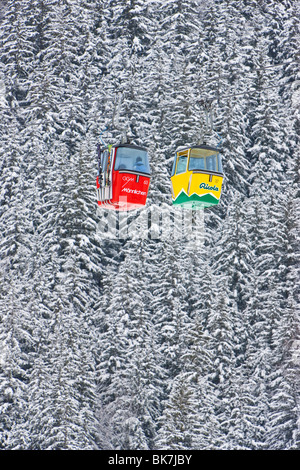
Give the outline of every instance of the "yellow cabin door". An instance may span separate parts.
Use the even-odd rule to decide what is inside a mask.
[[[174,162],[172,174],[171,179],[171,185],[172,197],[173,203],[182,191],[186,193],[188,188],[189,180],[189,175],[187,171],[188,160],[188,156],[189,150],[188,149],[181,151],[177,152]]]

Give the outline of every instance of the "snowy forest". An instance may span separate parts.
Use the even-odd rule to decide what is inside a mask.
[[[0,352],[0,450],[300,450],[299,225],[300,55],[300,1],[294,0],[0,0],[0,8]],[[96,194],[97,151],[100,135],[109,144],[120,142],[120,129],[126,128],[131,142],[147,147],[151,169],[151,181],[147,204],[148,210],[158,215],[162,207],[171,207],[170,173],[177,146],[196,143],[205,128],[204,103],[212,103],[214,130],[221,136],[223,167],[225,176],[220,204],[204,210],[204,243],[196,247],[185,238],[136,236],[108,238],[101,230]],[[215,132],[205,137],[214,146],[217,142]]]

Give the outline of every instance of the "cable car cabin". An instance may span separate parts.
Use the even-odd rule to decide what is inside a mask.
[[[221,193],[223,177],[223,173],[220,154],[218,149],[204,145],[199,145],[193,147],[177,150],[174,161],[171,177],[172,200],[173,204],[192,209],[203,208],[218,204]]]
[[[140,208],[146,205],[147,196],[150,182],[150,170],[147,151],[142,147],[126,144],[117,145],[98,149],[98,174],[96,182],[98,205],[106,209],[129,211]]]

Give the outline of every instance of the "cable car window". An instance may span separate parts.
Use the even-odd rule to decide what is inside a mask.
[[[150,174],[150,169],[146,150],[134,148],[126,147],[118,147],[117,152],[115,163],[115,170],[124,170],[135,171]]]
[[[176,165],[177,159],[175,154],[175,157],[173,161],[172,172],[171,171],[171,176],[174,176],[175,172]]]
[[[189,166],[189,170],[202,170],[218,172],[222,173],[221,159],[219,153],[210,149],[200,148],[191,149]]]
[[[182,173],[186,171],[187,163],[187,155],[181,155],[183,156],[179,156],[177,160],[176,174]]]
[[[216,155],[213,155],[206,157],[206,169],[208,170],[215,171],[217,170],[216,166]]]
[[[223,173],[222,165],[221,156],[218,152],[217,158],[218,162],[218,171],[219,173]]]
[[[102,157],[101,159],[101,163],[103,171],[105,172],[106,170],[108,159],[108,150],[104,150],[101,157]]]
[[[189,169],[190,170],[196,170],[205,169],[205,162],[204,157],[199,157],[195,158],[191,156],[190,158]]]

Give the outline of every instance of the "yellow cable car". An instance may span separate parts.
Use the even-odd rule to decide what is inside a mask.
[[[179,205],[185,208],[196,209],[200,209],[218,204],[221,194],[222,184],[224,175],[223,174],[220,152],[217,148],[205,145],[198,145],[191,147],[178,149],[175,155],[171,177],[172,203],[175,205]]]

